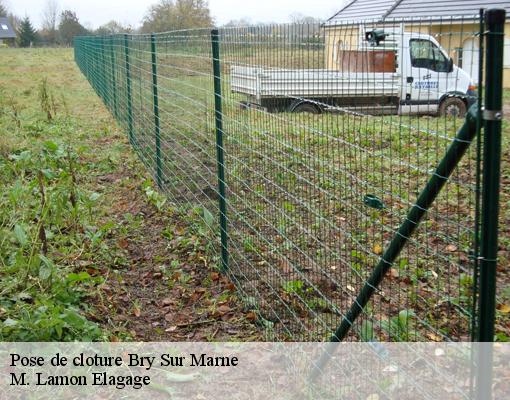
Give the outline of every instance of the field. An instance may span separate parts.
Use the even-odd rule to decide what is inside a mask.
[[[76,68],[70,50],[3,50],[6,62],[0,66],[1,130],[2,211],[0,215],[3,301],[3,340],[101,339],[176,340],[256,340],[265,337],[285,339],[325,339],[353,299],[419,191],[459,127],[461,122],[427,117],[360,117],[348,115],[271,115],[255,110],[243,111],[237,106],[242,97],[230,93],[228,82],[224,82],[226,153],[232,269],[227,279],[218,272],[217,242],[210,237],[215,230],[215,162],[210,65],[182,53],[161,58],[161,92],[162,186],[170,201],[156,190],[156,186],[130,148],[128,139]],[[469,340],[472,265],[469,261],[474,221],[475,152],[473,148],[431,212],[431,216],[410,244],[359,324],[352,339],[427,340]],[[151,112],[149,73],[141,52],[132,56],[141,80],[133,82],[134,136],[131,140],[144,164],[155,173]],[[505,134],[502,197],[502,227],[497,329],[499,340],[509,340],[510,292],[507,288],[510,238],[509,221],[509,137]],[[384,209],[366,207],[368,194],[385,204]],[[126,112],[122,84],[116,111],[121,117]],[[226,68],[240,60],[227,57]]]
[[[192,210],[176,207],[155,191],[153,182],[130,148],[125,133],[120,130],[76,67],[71,49],[38,49],[28,50],[2,49],[0,72],[0,236],[1,283],[0,310],[1,325],[0,338],[5,341],[88,340],[257,340],[261,333],[238,299],[232,283],[215,271],[216,262],[206,252],[206,239],[196,233],[197,220]]]

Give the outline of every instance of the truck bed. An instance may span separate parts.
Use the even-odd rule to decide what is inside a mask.
[[[373,96],[396,97],[400,96],[401,80],[400,74],[394,73],[341,72],[332,70],[312,69],[272,69],[259,67],[241,66],[232,66],[230,80],[232,91],[254,97],[259,100],[266,98],[280,98],[299,97],[313,99],[343,97],[369,97]]]

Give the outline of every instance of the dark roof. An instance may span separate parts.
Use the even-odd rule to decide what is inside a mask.
[[[507,18],[510,18],[510,2],[507,0],[354,0],[349,3],[341,10],[327,21],[325,25],[328,26],[353,22],[359,22],[364,20],[387,21],[401,21],[411,19],[428,19],[435,20],[465,17],[473,17],[479,14],[480,8],[503,8],[507,10]]]
[[[0,39],[16,38],[16,34],[13,28],[8,19],[8,18],[4,17],[0,17]]]

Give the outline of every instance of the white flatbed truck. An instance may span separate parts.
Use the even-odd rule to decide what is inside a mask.
[[[378,52],[381,59],[390,60],[389,71],[387,65],[381,67],[385,72],[373,72],[374,68],[361,68],[351,65],[360,63],[344,62],[340,71],[327,69],[283,69],[244,65],[232,65],[230,73],[231,91],[249,96],[247,101],[242,103],[244,107],[256,106],[271,112],[302,112],[321,113],[325,111],[351,111],[372,114],[418,114],[464,116],[469,106],[476,101],[476,87],[468,73],[456,66],[446,52],[432,36],[420,33],[369,31],[366,35],[366,41],[355,51],[346,52],[342,57],[355,60],[361,57],[367,58],[371,52]],[[390,46],[381,44],[388,38],[392,38]]]

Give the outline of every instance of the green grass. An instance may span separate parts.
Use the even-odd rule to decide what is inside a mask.
[[[36,49],[30,50],[2,49],[2,64],[0,70],[0,210],[0,338],[7,341],[94,340],[108,339],[114,333],[122,336],[115,327],[99,326],[91,298],[103,299],[102,289],[109,273],[123,268],[126,264],[126,255],[120,247],[115,245],[120,226],[110,213],[119,199],[114,197],[115,187],[101,184],[98,178],[114,174],[135,164],[137,159],[129,151],[124,135],[115,128],[113,121],[74,65],[71,49]],[[45,81],[46,90],[41,104],[41,91]],[[142,170],[138,167],[140,179],[144,179]]]
[[[509,90],[508,88],[503,90],[503,101],[505,105],[510,106],[510,88]]]
[[[6,341],[177,340],[180,329],[164,330],[174,322],[164,320],[167,313],[188,317],[200,323],[192,330],[198,340],[237,340],[259,337],[253,325],[244,318],[230,283],[215,272],[217,258],[210,256],[210,226],[217,219],[206,209],[171,204],[166,197],[154,189],[154,183],[128,142],[126,134],[120,129],[76,66],[71,49],[2,49],[0,71],[0,338]],[[162,306],[172,289],[203,295],[193,304],[178,300],[171,311]],[[229,303],[236,312],[227,323],[206,325],[200,319],[210,314],[219,319],[224,315],[215,311],[219,303],[222,307]],[[146,288],[141,287],[140,280],[151,278]],[[155,315],[164,323],[152,325]],[[149,165],[151,161],[140,152],[141,159]]]
[[[98,325],[88,320],[86,316],[91,310],[83,299],[102,282],[101,278],[92,276],[92,270],[78,267],[110,259],[115,256],[105,248],[101,238],[110,230],[100,222],[98,210],[101,196],[90,184],[90,176],[100,168],[106,168],[92,149],[93,138],[97,139],[109,131],[107,114],[95,124],[84,124],[82,105],[94,99],[80,80],[76,81],[75,69],[70,62],[70,51],[56,50],[19,50],[3,49],[0,70],[0,129],[2,133],[0,141],[0,202],[1,320],[0,337],[4,340],[31,341],[63,340],[99,340],[105,335]],[[47,84],[43,91],[45,79]]]

